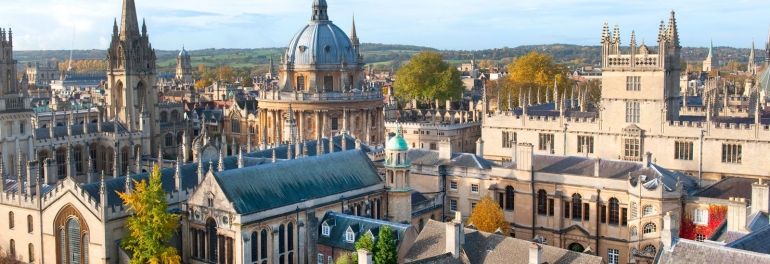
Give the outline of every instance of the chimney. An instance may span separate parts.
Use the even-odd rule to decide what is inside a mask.
[[[529,247],[529,264],[541,264],[542,262],[542,247],[536,243],[532,242]]]
[[[675,226],[676,224],[675,218],[670,211],[664,215],[663,220],[663,228],[661,232],[661,241],[663,245],[663,249],[670,250],[678,236],[679,229]]]
[[[27,187],[26,194],[31,195],[33,190],[35,190],[37,186],[38,172],[38,161],[32,160],[34,161],[29,161],[27,165],[27,176],[26,174]]]
[[[768,200],[770,199],[769,194],[770,189],[766,183],[763,183],[761,177],[757,183],[752,184],[751,201],[752,205],[751,206],[751,214],[761,211],[766,213],[770,210],[770,206],[768,204]]]
[[[373,264],[372,252],[368,251],[370,250],[364,249],[362,248],[357,251],[358,257],[358,264]]]
[[[48,160],[47,164],[48,166],[46,170],[46,182],[48,185],[52,185],[56,184],[58,179],[56,173],[57,164],[55,159],[46,159]]]
[[[476,155],[479,156],[483,157],[484,149],[483,150],[484,145],[484,141],[480,138],[479,138],[476,143]]]
[[[448,160],[450,160],[452,156],[452,150],[451,139],[446,139],[448,140],[441,140],[438,147],[439,151],[439,159]]]
[[[594,161],[594,175],[595,177],[599,177],[600,175],[600,169],[601,159],[599,158],[595,158]]]
[[[652,154],[651,152],[646,152],[643,159],[643,167],[646,168],[650,167]]]
[[[451,106],[451,102],[450,100],[446,100],[445,103],[445,107],[447,111],[448,111],[452,110]]]
[[[746,221],[747,216],[746,211],[746,203],[745,198],[730,197],[728,202],[727,221],[727,231],[745,231]]]
[[[532,169],[533,161],[533,145],[529,143],[520,143],[516,148],[517,153],[516,154],[516,169],[523,171],[529,171]]]
[[[460,248],[464,241],[464,233],[462,229],[462,216],[459,211],[454,215],[456,215],[454,220],[446,223],[446,253],[451,253],[454,259],[458,259],[460,254]]]

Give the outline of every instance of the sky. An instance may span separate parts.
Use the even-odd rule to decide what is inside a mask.
[[[654,45],[661,19],[667,22],[671,11],[675,11],[682,46],[706,47],[712,39],[715,46],[749,47],[753,38],[757,48],[763,48],[768,36],[770,1],[764,0],[717,1],[713,0],[623,0],[477,0],[473,1],[449,0],[327,0],[330,20],[349,34],[352,19],[355,15],[358,38],[365,43],[407,44],[443,49],[472,50],[556,43],[586,45],[598,45],[604,23],[619,24],[622,44],[628,44],[631,32],[635,31],[639,45],[641,39],[646,39],[648,45]],[[189,50],[212,48],[250,48],[285,47],[296,32],[310,19],[312,0],[135,0],[138,17],[146,20],[151,42],[154,48],[164,50],[179,50],[183,45]],[[104,49],[108,47],[114,19],[120,19],[123,0],[0,0],[0,28],[12,28],[14,35],[14,50],[22,50]]]

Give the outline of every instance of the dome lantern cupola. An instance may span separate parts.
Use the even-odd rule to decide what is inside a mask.
[[[313,13],[312,20],[315,21],[322,20],[324,21],[329,20],[328,17],[327,8],[327,4],[325,0],[315,0],[313,3]]]
[[[411,163],[407,155],[408,147],[407,143],[401,134],[400,128],[400,124],[397,122],[395,135],[389,139],[386,145],[386,158],[385,165],[391,167],[410,167]]]

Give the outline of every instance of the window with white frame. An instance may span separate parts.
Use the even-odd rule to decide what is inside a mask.
[[[608,249],[608,264],[618,264],[619,262],[619,250],[615,249]]]
[[[693,222],[696,224],[702,225],[706,225],[708,224],[709,214],[708,210],[704,209],[696,209],[698,208],[694,209],[693,218]]]
[[[641,77],[639,76],[627,76],[627,91],[640,91],[641,89]]]
[[[328,237],[330,234],[330,227],[325,221],[322,225],[322,235]]]
[[[333,264],[333,258],[331,255],[329,257],[328,255],[328,259],[327,264]]]
[[[656,232],[656,226],[655,224],[650,222],[650,223],[645,224],[644,229],[644,234],[646,234]]]
[[[457,200],[450,200],[450,211],[457,211]]]
[[[471,184],[471,192],[474,193],[478,193],[479,191],[479,185],[477,184]]]
[[[637,138],[625,138],[624,141],[624,157],[627,159],[633,160],[640,157],[640,140]]]
[[[626,102],[626,122],[629,123],[639,123],[640,121],[640,103],[638,102]]]
[[[457,181],[450,181],[450,190],[457,190],[458,186],[458,185]]]
[[[317,257],[317,263],[320,264],[324,264],[324,255],[319,253]]]
[[[353,243],[355,240],[355,234],[351,228],[348,228],[348,229],[345,234],[345,238],[346,242],[351,243]]]
[[[645,205],[643,208],[643,215],[646,216],[651,215],[655,213],[655,208],[651,205]]]

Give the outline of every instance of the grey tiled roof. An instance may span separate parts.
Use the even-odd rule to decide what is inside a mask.
[[[117,126],[119,132],[122,133],[126,132],[127,130],[124,125],[114,122],[102,122],[102,132],[109,132],[111,133],[115,131],[115,127]],[[35,129],[35,139],[50,139],[50,127],[47,128],[39,128]],[[68,132],[67,130],[67,126],[56,126],[58,127],[53,127],[54,131],[54,137],[66,137]],[[72,126],[72,136],[84,134],[83,124],[76,124]],[[87,124],[89,133],[94,133],[97,131],[98,125],[96,122]]]
[[[512,264],[521,263],[528,263],[529,247],[532,242],[497,234],[493,234],[465,228],[465,242],[461,247],[462,255],[460,259],[454,259],[445,253],[446,233],[445,223],[429,220],[405,257],[405,263],[508,263]],[[602,257],[590,255],[550,246],[542,245],[542,251],[541,260],[545,263],[602,263]]]
[[[358,150],[351,150],[324,155],[297,159],[251,167],[223,171],[214,173],[216,179],[226,197],[234,206],[237,213],[242,214],[248,214],[299,202],[305,199],[312,199],[324,197],[379,184],[381,180],[375,167],[364,153]]]
[[[745,198],[747,200],[751,199],[752,184],[758,181],[754,179],[735,177],[728,177],[703,189],[695,194],[695,196],[704,197],[723,199],[728,199],[731,197]]]
[[[680,239],[673,247],[671,251],[665,250],[661,250],[660,257],[656,259],[655,263],[664,264],[685,264],[690,263],[694,264],[709,263],[770,263],[770,255],[757,253],[749,251],[737,249],[710,243],[705,243],[684,239]]]
[[[747,218],[747,227],[751,230],[758,230],[770,224],[770,218],[766,212],[759,211],[751,215]]]
[[[405,236],[406,232],[410,231],[416,233],[413,226],[409,224],[402,224],[375,219],[332,212],[327,212],[324,217],[319,223],[320,226],[325,222],[331,226],[329,236],[325,236],[320,233],[322,229],[319,225],[318,232],[318,243],[336,248],[340,248],[355,252],[355,243],[349,243],[345,242],[345,235],[348,227],[352,227],[355,234],[355,242],[370,230],[375,240],[378,235],[381,227],[387,225],[394,231],[394,236],[397,240],[396,245],[400,247]]]
[[[445,160],[439,159],[439,151],[434,150],[414,149],[408,149],[408,156],[412,164],[437,165],[449,165],[463,167],[471,167],[483,169],[490,169],[493,167],[499,167],[499,165],[482,157],[469,153],[462,153],[458,152],[452,153],[451,160]]]
[[[732,242],[728,243],[725,247],[744,250],[765,254],[770,254],[770,225],[766,225],[766,226],[754,231],[749,234],[742,237]],[[770,255],[766,255],[767,259],[764,263],[770,263]],[[749,262],[735,262],[738,263],[751,263]]]

